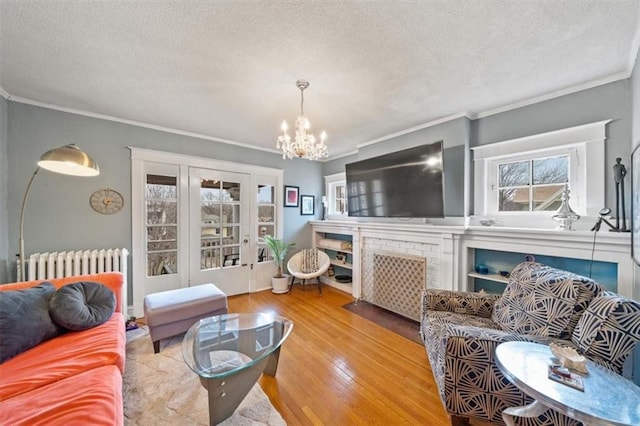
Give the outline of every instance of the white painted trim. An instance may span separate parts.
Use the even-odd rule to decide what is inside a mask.
[[[490,157],[496,157],[510,155],[517,153],[523,153],[578,143],[582,143],[602,140],[606,139],[606,125],[613,120],[605,120],[577,126],[528,136],[519,138],[472,147],[471,148],[474,154],[474,160],[479,160]]]
[[[474,119],[474,116],[471,114],[466,112],[462,112],[429,122],[407,129],[391,134],[366,142],[357,145],[358,149],[391,139],[397,137],[440,124],[444,123],[460,118],[465,118]]]
[[[7,100],[9,100],[10,96],[8,92],[6,92],[0,85],[0,96],[1,96]]]
[[[146,262],[143,255],[145,241],[144,208],[141,202],[144,198],[144,177],[149,167],[160,168],[174,168],[178,177],[177,184],[180,197],[189,197],[188,191],[189,185],[189,167],[222,170],[237,173],[244,173],[249,175],[252,188],[256,188],[256,183],[268,180],[278,189],[282,189],[284,171],[279,169],[232,162],[134,147],[128,147],[131,151],[132,231],[132,244],[133,282],[137,283],[132,287],[133,295],[133,311],[135,316],[143,316],[143,299],[146,291],[145,286]],[[179,258],[179,269],[178,276],[166,276],[171,279],[178,279],[180,287],[189,286],[189,255],[187,249],[178,252]],[[283,233],[283,194],[281,190],[275,190],[276,218],[276,234],[281,237]],[[189,240],[189,232],[180,226],[188,226],[188,222],[178,222],[180,239],[179,246],[188,248]],[[189,217],[189,209],[188,202],[179,202],[179,217]],[[257,198],[252,196],[250,206],[251,216],[254,221],[257,211]],[[251,225],[250,236],[257,240],[257,228]],[[256,291],[256,282],[252,276],[249,288],[251,292]]]
[[[630,75],[630,71],[624,71],[586,83],[562,89],[532,98],[506,105],[493,109],[476,113],[474,118],[483,118],[527,106],[567,95],[585,90],[600,86],[621,80],[628,79]]]
[[[605,176],[604,159],[606,135],[606,124],[613,120],[606,120],[587,124],[471,148],[474,155],[474,215],[495,215],[503,217],[514,215],[533,219],[536,216],[545,215],[549,212],[525,212],[519,213],[497,212],[494,168],[495,162],[505,158],[517,160],[521,157],[529,155],[539,156],[544,151],[554,154],[567,149],[572,161],[570,181],[572,186],[574,205],[575,211],[582,216],[592,216],[597,217],[597,213],[604,205]],[[581,165],[575,161],[582,161],[585,163]],[[495,189],[489,189],[491,185]]]
[[[345,180],[346,180],[346,172],[341,172],[333,174],[324,176],[325,182],[326,184],[338,181]]]
[[[213,159],[209,158],[176,153],[167,152],[135,147],[128,147],[131,151],[131,158],[140,160],[182,165],[188,165],[193,167],[206,168],[211,168],[232,171],[242,173],[249,173],[262,174],[272,176],[281,176],[285,172],[281,169],[267,167],[227,161]]]
[[[320,160],[319,161],[324,163],[341,158],[352,155],[357,155],[358,153],[357,149],[356,151],[352,151],[338,155],[328,158]]]
[[[193,132],[181,130],[123,118],[76,109],[63,107],[34,100],[26,98],[9,96],[10,101],[41,107],[84,116],[106,120],[160,131],[206,140],[228,144],[245,148],[273,153],[282,155],[282,151],[276,149],[266,148],[221,138],[214,137]]]

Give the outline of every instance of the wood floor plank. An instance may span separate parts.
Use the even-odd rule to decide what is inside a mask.
[[[290,294],[276,295],[269,291],[229,297],[229,312],[268,312],[286,317],[294,322],[294,330],[282,347],[276,378],[262,376],[260,383],[274,405],[289,425],[392,425],[401,424],[442,426],[451,424],[441,402],[424,347],[355,314],[341,307],[354,300],[350,295],[329,287],[323,287],[323,294],[319,295],[316,286],[303,288],[296,286]],[[473,421],[471,425],[488,425]]]

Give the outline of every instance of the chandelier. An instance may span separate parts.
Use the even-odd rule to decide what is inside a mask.
[[[310,129],[310,124],[308,119],[304,117],[303,102],[304,104],[304,96],[303,91],[309,87],[309,82],[305,80],[298,80],[295,85],[301,90],[301,111],[296,121],[295,128],[295,139],[291,139],[287,132],[288,126],[285,119],[281,127],[283,134],[277,138],[277,148],[282,149],[283,155],[283,159],[296,157],[314,160],[328,156],[327,146],[325,145],[326,133],[324,130],[320,136],[320,141],[318,144],[314,135],[306,132]]]

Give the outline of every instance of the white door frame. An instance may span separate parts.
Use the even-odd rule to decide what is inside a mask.
[[[145,221],[144,190],[145,162],[151,162],[179,166],[180,174],[178,181],[179,189],[184,194],[188,194],[189,179],[188,174],[189,167],[220,170],[249,174],[251,178],[251,239],[257,243],[252,246],[257,247],[258,234],[257,225],[257,186],[260,181],[260,177],[270,177],[276,181],[276,236],[282,239],[283,231],[283,170],[272,168],[212,159],[208,158],[134,147],[129,147],[131,154],[131,184],[132,264],[132,310],[129,314],[138,317],[143,315],[143,301],[145,293],[144,282],[146,271],[146,264],[144,256],[145,239]],[[253,268],[250,288],[250,292],[264,290],[263,285],[256,286],[256,282],[264,282],[264,280],[256,280],[255,274],[259,271],[264,271],[264,264],[262,268]],[[188,217],[188,200],[179,203],[179,217]],[[188,250],[179,250],[179,256],[187,256],[187,260],[180,258],[184,265],[188,265]],[[187,287],[191,284],[186,279],[182,279],[179,287]],[[179,240],[189,239],[188,232],[182,232]],[[258,256],[253,252],[252,257]]]

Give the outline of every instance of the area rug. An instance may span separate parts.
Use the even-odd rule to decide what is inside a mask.
[[[207,391],[201,385],[197,375],[182,360],[181,345],[183,335],[161,341],[161,353],[153,354],[153,348],[146,325],[127,332],[126,356],[127,356],[123,387],[125,425],[153,426],[194,425],[208,425],[209,421]],[[259,384],[256,384],[232,416],[220,424],[227,426],[269,425],[277,426],[286,425],[285,421],[271,403]]]
[[[419,344],[423,343],[419,333],[420,323],[398,314],[377,306],[365,301],[350,302],[342,307],[375,323],[391,331]]]

